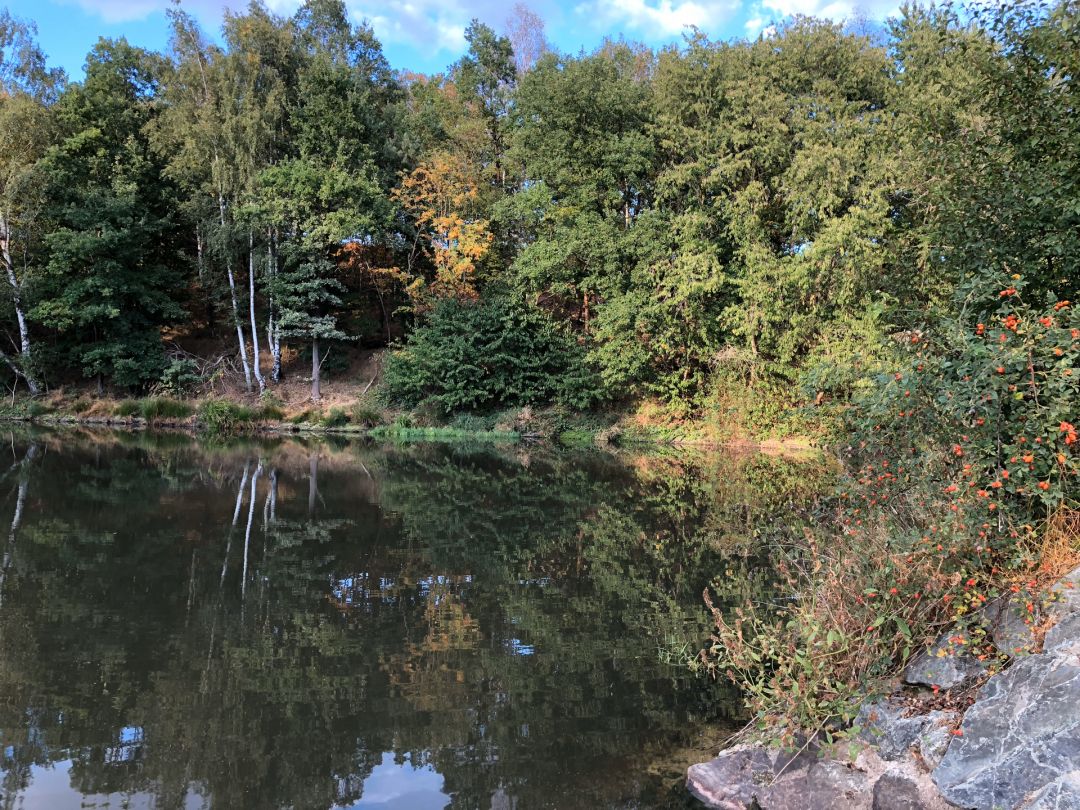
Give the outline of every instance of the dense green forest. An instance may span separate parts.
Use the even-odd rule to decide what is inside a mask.
[[[6,280],[3,358],[10,383],[35,393],[83,381],[114,392],[194,389],[209,370],[184,339],[215,337],[227,360],[221,367],[256,394],[278,383],[284,363],[310,363],[316,399],[322,358],[366,347],[401,345],[386,365],[383,394],[389,402],[447,412],[557,402],[579,409],[648,396],[691,415],[729,392],[750,389],[762,418],[794,403],[844,403],[891,363],[898,343],[951,319],[968,330],[990,319],[1003,288],[1036,310],[1068,299],[1080,277],[1080,116],[1076,116],[1080,18],[1076,2],[977,9],[907,7],[883,29],[863,32],[822,20],[795,19],[753,41],[713,42],[700,30],[660,52],[620,40],[574,57],[549,50],[539,18],[521,7],[507,37],[478,20],[467,30],[468,53],[439,76],[392,71],[369,27],[350,23],[341,0],[310,0],[292,17],[278,17],[258,2],[226,18],[219,38],[208,36],[185,11],[173,10],[169,52],[152,53],[120,40],[101,40],[87,57],[85,79],[73,82],[47,64],[30,22],[0,16],[0,231]]]

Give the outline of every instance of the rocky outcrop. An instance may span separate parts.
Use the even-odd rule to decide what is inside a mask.
[[[911,715],[904,702],[895,695],[888,698],[872,700],[863,706],[855,721],[859,739],[875,748],[884,761],[898,761],[914,755],[929,769],[936,767],[943,757],[960,719],[959,713],[955,711],[934,710],[924,714]]]
[[[1080,567],[1055,587],[1056,599],[1046,611],[1054,624],[1045,636],[1042,652],[1019,656],[1007,670],[989,679],[961,720],[956,712],[937,710],[915,715],[899,694],[864,704],[855,722],[855,739],[865,746],[852,760],[842,759],[812,742],[796,756],[755,746],[738,746],[688,771],[688,789],[709,807],[737,810],[755,806],[765,810],[781,810],[825,807],[855,810],[939,810],[958,807],[973,810],[1080,810]],[[908,668],[904,679],[946,688],[969,682],[983,670],[961,651],[965,645],[952,643],[943,655],[935,650]],[[1021,611],[1002,601],[991,617],[995,643],[1029,650],[1032,638]]]
[[[816,745],[812,744],[796,756],[756,746],[740,746],[729,750],[710,762],[692,766],[688,773],[688,789],[709,807],[736,810],[757,806],[765,809],[832,808],[836,810],[947,810],[950,806],[942,799],[929,777],[927,769],[910,756],[888,761],[871,748],[863,748],[852,761],[846,761],[827,754]]]
[[[1008,670],[989,680],[963,718],[960,737],[953,741],[933,777],[943,796],[958,806],[970,808],[1061,807],[1077,806],[1080,796],[1077,788],[1080,769],[1080,579],[1079,568],[1055,587],[1056,598],[1047,611],[1057,623],[1046,633],[1042,652],[1018,659]]]

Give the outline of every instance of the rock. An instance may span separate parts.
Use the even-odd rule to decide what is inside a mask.
[[[752,806],[764,810],[797,810],[823,808],[842,810],[947,810],[948,806],[925,771],[911,757],[894,763],[886,762],[872,749],[863,749],[853,762],[822,756],[823,751],[812,745],[795,757],[757,746],[740,746],[724,752],[711,762],[689,768],[687,785],[690,791],[708,807],[723,810],[743,810]]]
[[[899,774],[884,774],[874,786],[872,810],[924,810],[925,806],[920,796],[918,786],[914,781]]]
[[[1044,652],[1056,655],[1069,655],[1080,656],[1080,611],[1061,617],[1056,624],[1047,631],[1044,641]]]
[[[1028,614],[1023,605],[1016,599],[1005,597],[994,600],[981,611],[989,626],[991,638],[997,650],[1010,656],[1026,653],[1033,649],[1035,638],[1027,618]]]
[[[864,704],[854,722],[860,729],[859,738],[875,747],[883,760],[896,761],[911,755],[916,750],[931,769],[939,763],[951,738],[950,731],[960,721],[958,712],[937,710],[921,715],[905,716],[906,705],[896,695]]]
[[[1043,788],[1030,798],[1023,805],[1023,810],[1080,810],[1080,771],[1073,771],[1063,775]]]
[[[1047,617],[1055,623],[1047,632],[1044,641],[1044,651],[1059,654],[1080,655],[1080,566],[1053,586],[1051,590],[1055,599],[1047,608]]]
[[[754,746],[740,746],[725,751],[709,762],[692,765],[688,770],[687,786],[690,792],[709,807],[725,810],[743,810],[754,801],[756,792],[774,779],[773,758],[762,748]]]
[[[1042,654],[1019,659],[1011,668],[989,680],[976,701],[967,711],[961,727],[963,735],[951,742],[943,759],[933,773],[933,780],[947,800],[964,808],[1016,808],[1030,795],[1042,790],[1062,775],[1080,769],[1080,660],[1074,657]]]
[[[933,719],[922,732],[919,739],[919,748],[923,761],[928,769],[933,770],[938,766],[944,757],[948,747],[954,738],[952,732],[960,720],[960,713],[952,711],[934,711],[927,716]]]
[[[846,763],[818,757],[814,748],[793,757],[785,753],[756,746],[741,746],[722,753],[712,761],[689,767],[687,785],[690,792],[709,807],[725,810],[744,810],[755,803],[764,810],[803,807],[833,807],[839,810],[870,810],[872,798],[872,785],[865,773]]]
[[[982,675],[987,671],[987,665],[968,653],[967,646],[968,637],[965,632],[955,630],[943,636],[929,649],[916,655],[908,664],[904,671],[903,678],[906,683],[915,685],[936,686],[942,689],[949,689],[961,685]]]
[[[872,807],[873,795],[873,783],[866,773],[849,764],[830,759],[826,759],[813,762],[790,775],[786,772],[771,786],[756,797],[762,810],[779,810],[783,808],[828,807],[837,810],[868,810]]]

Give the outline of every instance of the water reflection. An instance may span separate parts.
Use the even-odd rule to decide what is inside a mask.
[[[0,520],[11,521],[0,564],[0,789],[4,807],[303,808],[582,808],[679,806],[680,751],[702,743],[701,731],[734,722],[734,696],[663,661],[699,643],[708,629],[699,596],[711,577],[735,566],[730,551],[776,514],[792,517],[815,489],[808,467],[761,456],[627,457],[530,449],[396,448],[289,441],[201,444],[183,436],[69,433],[13,436],[11,465],[0,477]],[[743,578],[754,565],[740,557]]]

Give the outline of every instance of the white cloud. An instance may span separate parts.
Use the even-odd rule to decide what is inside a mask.
[[[800,15],[820,17],[842,22],[857,17],[880,20],[896,12],[899,5],[898,0],[761,0],[763,8],[777,17]]]
[[[574,8],[577,14],[590,20],[595,28],[611,31],[621,30],[640,34],[647,40],[670,38],[678,35],[692,26],[707,30],[715,30],[721,27],[725,20],[740,4],[737,0],[625,0],[588,0]]]
[[[98,16],[107,23],[120,23],[137,21],[144,19],[154,12],[161,12],[173,6],[170,0],[65,0],[71,5],[75,5],[87,12]],[[216,23],[220,21],[223,12],[226,8],[236,10],[246,6],[246,0],[185,0],[182,7],[205,23]]]
[[[501,30],[510,6],[503,0],[405,0],[401,2],[374,0],[345,0],[350,14],[357,21],[368,19],[380,40],[456,55],[465,50],[464,32],[471,19],[475,17]],[[171,7],[171,0],[64,0],[110,23],[118,23],[138,21]],[[241,11],[247,6],[247,0],[183,0],[183,8],[194,15],[208,29],[217,29],[225,10]],[[265,0],[268,7],[277,14],[293,14],[301,0]],[[532,5],[543,14],[555,0],[543,0]]]

